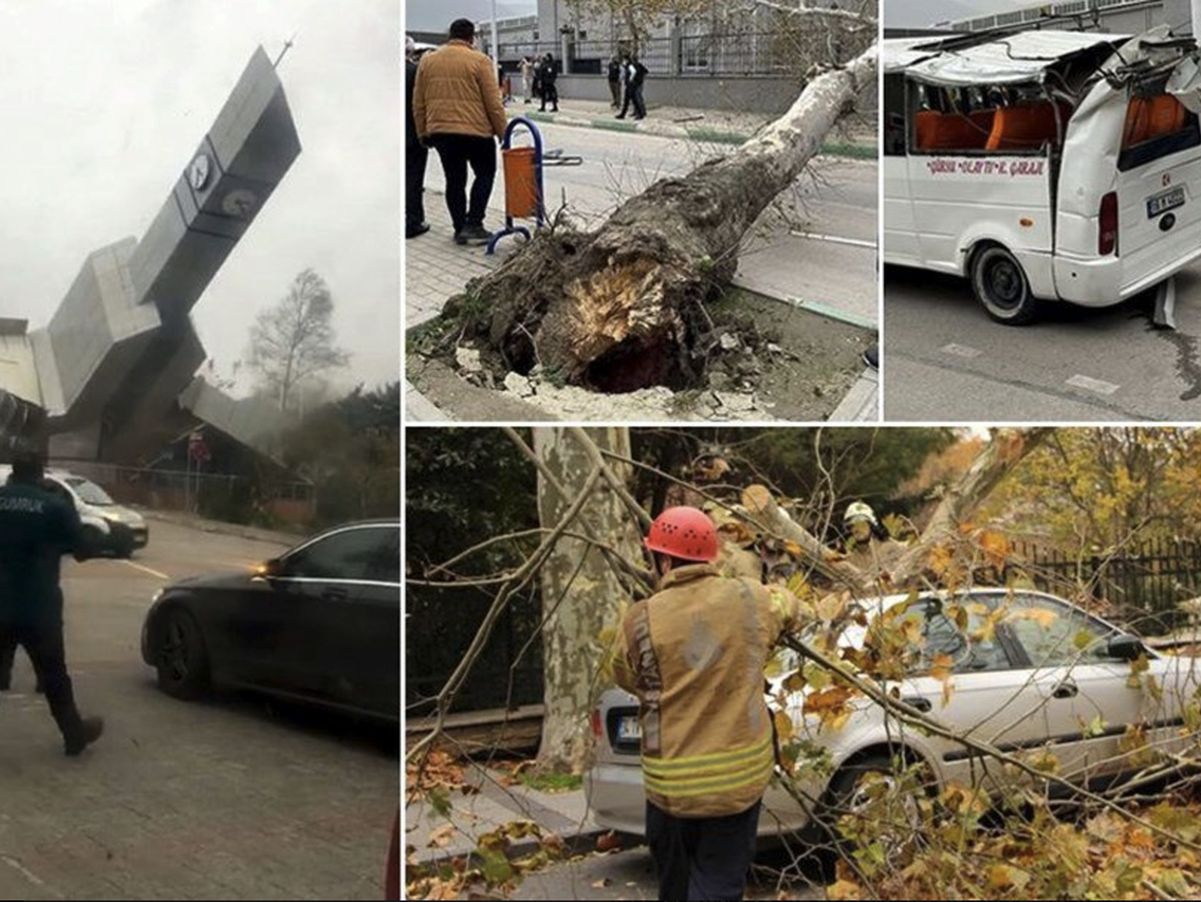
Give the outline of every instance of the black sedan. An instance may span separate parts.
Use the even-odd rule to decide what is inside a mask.
[[[147,614],[142,633],[142,658],[157,671],[159,687],[172,696],[194,699],[211,686],[247,688],[378,718],[399,721],[400,525],[397,521],[372,521],[345,525],[326,531],[248,573],[198,577],[175,582],[162,590]]]

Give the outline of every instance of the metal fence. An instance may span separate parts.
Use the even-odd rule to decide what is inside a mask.
[[[649,38],[639,43],[637,55],[652,76],[742,77],[804,75],[813,65],[827,65],[843,61],[867,48],[873,35],[871,30],[850,30],[836,25],[831,28],[779,28],[772,31],[731,31]],[[515,71],[523,57],[553,54],[565,74],[605,74],[612,56],[632,49],[632,43],[624,39],[606,39],[568,40],[566,45],[556,41],[501,42],[499,57],[505,71]]]
[[[157,510],[182,511],[231,522],[269,522],[308,523],[314,514],[314,486],[308,482],[250,478],[235,475],[208,473],[201,470],[176,470],[137,468],[91,462],[69,461],[54,464],[99,484],[119,503],[136,505]]]
[[[1110,605],[1144,634],[1166,633],[1185,624],[1189,618],[1177,608],[1180,602],[1201,596],[1201,542],[1162,539],[1150,541],[1115,555],[1071,555],[1056,549],[1019,542],[1014,551],[1023,563],[1010,565],[1010,576],[1016,569],[1027,573],[1038,588],[1067,595],[1085,588],[1094,597]]]

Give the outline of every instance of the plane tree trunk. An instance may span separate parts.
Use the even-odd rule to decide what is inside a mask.
[[[601,390],[625,391],[658,383],[678,387],[694,382],[698,368],[690,353],[704,321],[697,307],[734,277],[744,236],[774,199],[796,180],[838,120],[853,108],[857,94],[875,83],[876,51],[875,45],[845,66],[814,78],[784,115],[729,155],[707,161],[684,177],[663,179],[621,205],[596,232],[586,233],[562,224],[546,230],[494,272],[470,284],[466,292],[450,300],[443,314],[466,324],[465,334],[499,356],[504,368],[527,374],[538,363],[548,377]]]

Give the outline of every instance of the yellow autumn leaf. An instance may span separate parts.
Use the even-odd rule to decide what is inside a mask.
[[[786,712],[782,711],[776,711],[773,716],[777,737],[780,742],[786,742],[792,738],[794,734],[794,725],[792,720]]]
[[[826,897],[830,900],[859,900],[863,898],[862,891],[858,885],[850,881],[840,879],[826,888]]]

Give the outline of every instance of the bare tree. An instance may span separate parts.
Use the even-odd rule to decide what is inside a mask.
[[[287,409],[297,386],[315,375],[347,365],[349,353],[335,345],[335,335],[332,323],[333,302],[327,283],[313,269],[306,269],[297,275],[284,298],[277,304],[259,314],[252,329],[246,364],[258,374],[261,388],[277,399],[280,409]]]

